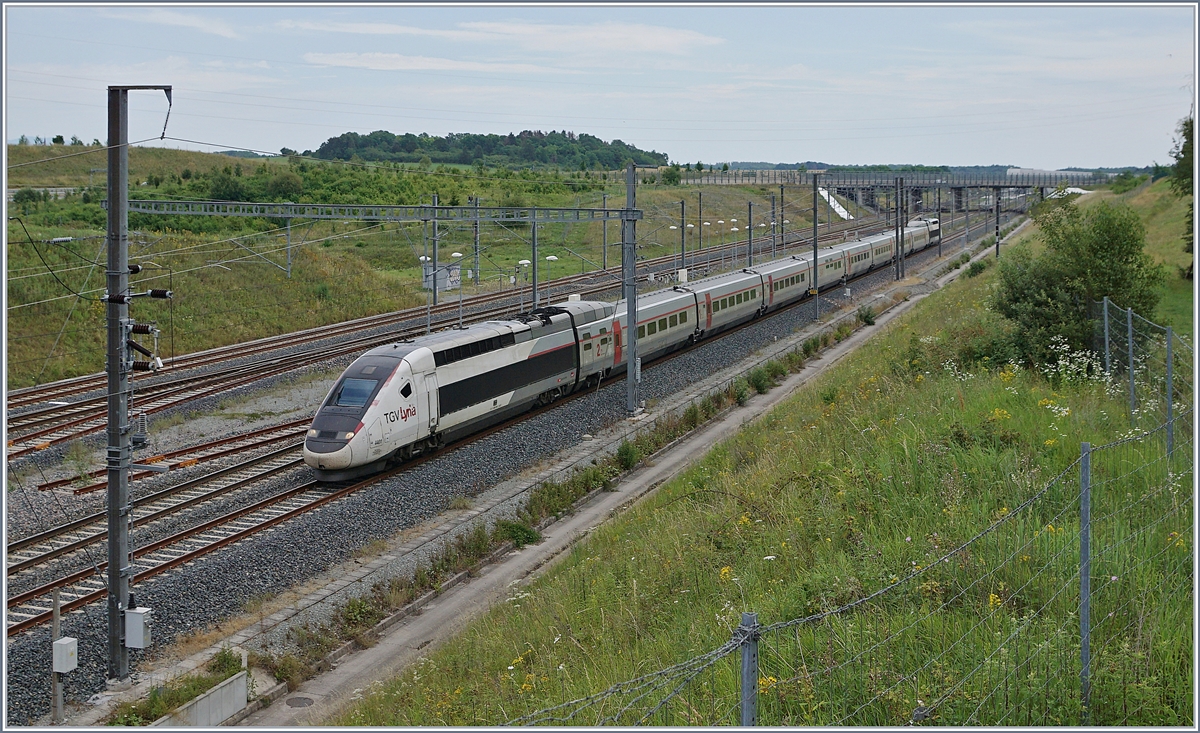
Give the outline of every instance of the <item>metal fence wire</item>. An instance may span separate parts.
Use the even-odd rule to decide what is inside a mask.
[[[1082,445],[1079,458],[1015,507],[997,512],[991,524],[957,544],[931,535],[932,556],[877,591],[841,606],[766,625],[747,612],[729,641],[711,651],[588,696],[514,718],[509,725],[960,725],[1194,725],[1193,674],[1194,556],[1192,350],[1177,334],[1110,304],[1097,304],[1097,331],[1103,333],[1105,311],[1110,332],[1099,353],[1111,383],[1139,400],[1129,413],[1134,425],[1124,437],[1102,446]]]

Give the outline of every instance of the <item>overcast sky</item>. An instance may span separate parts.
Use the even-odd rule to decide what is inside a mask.
[[[5,136],[106,138],[104,88],[110,84],[172,84],[175,91],[167,135],[216,145],[160,143],[195,149],[315,150],[325,139],[349,131],[509,133],[526,129],[573,130],[664,152],[677,161],[819,161],[846,164],[1010,165],[1039,168],[1140,166],[1168,162],[1174,128],[1189,112],[1195,92],[1195,20],[1192,6],[839,7],[769,6],[577,7],[518,6],[198,7],[177,4],[67,7],[5,5]],[[161,92],[133,92],[131,98],[130,140],[159,136],[168,107]]]

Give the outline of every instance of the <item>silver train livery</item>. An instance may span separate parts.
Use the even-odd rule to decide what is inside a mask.
[[[623,346],[628,329],[626,304],[571,299],[505,320],[488,321],[371,349],[351,364],[339,378],[319,408],[303,446],[303,459],[323,480],[344,480],[372,473],[482,429],[538,405],[546,404],[625,369]],[[638,296],[638,353],[644,362],[810,296],[813,265],[811,254],[798,254]],[[894,234],[888,232],[822,249],[816,263],[821,288],[834,287],[894,260]],[[905,228],[905,256],[938,242],[941,228],[937,219],[916,219]]]

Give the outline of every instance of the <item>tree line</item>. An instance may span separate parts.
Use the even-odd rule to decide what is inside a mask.
[[[666,165],[669,157],[664,153],[643,150],[617,139],[606,142],[592,135],[563,131],[544,132],[527,130],[506,135],[490,134],[453,133],[443,136],[407,133],[399,135],[381,130],[364,135],[352,131],[329,139],[315,151],[305,151],[303,155],[328,160],[353,160],[406,163],[415,163],[420,165],[451,164],[522,167],[555,167],[566,170],[613,170],[622,168],[629,159],[640,165]],[[295,154],[292,150],[284,148],[282,154]]]

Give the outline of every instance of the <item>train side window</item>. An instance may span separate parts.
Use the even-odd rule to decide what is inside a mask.
[[[679,314],[679,323],[682,324],[688,322],[688,315],[687,311],[684,311]]]
[[[590,340],[591,336],[590,332],[584,332],[581,337],[581,340]]]
[[[654,335],[657,331],[657,323],[653,321],[646,324],[646,329],[647,335]]]
[[[669,327],[674,327],[678,325],[678,319],[677,315],[671,315],[669,319]]]
[[[638,338],[640,339],[645,337],[646,333],[646,327],[643,325],[638,327]]]
[[[736,296],[736,302],[740,304],[743,300],[743,294],[741,293],[737,293]]]
[[[753,299],[757,298],[757,289],[755,288],[750,291],[750,293],[749,298]]]
[[[667,322],[667,318],[662,318],[658,320],[658,330],[664,331],[668,328]]]
[[[601,327],[599,332],[602,336],[608,333],[607,328],[605,327]]]
[[[586,342],[583,347],[585,351],[589,351],[592,350],[592,345],[590,342]]]
[[[601,346],[606,345],[608,344],[609,340],[607,337],[600,338],[600,342]]]
[[[412,392],[412,388],[410,382],[405,382],[404,386],[401,388],[400,393],[403,397],[407,398],[411,396]]]

